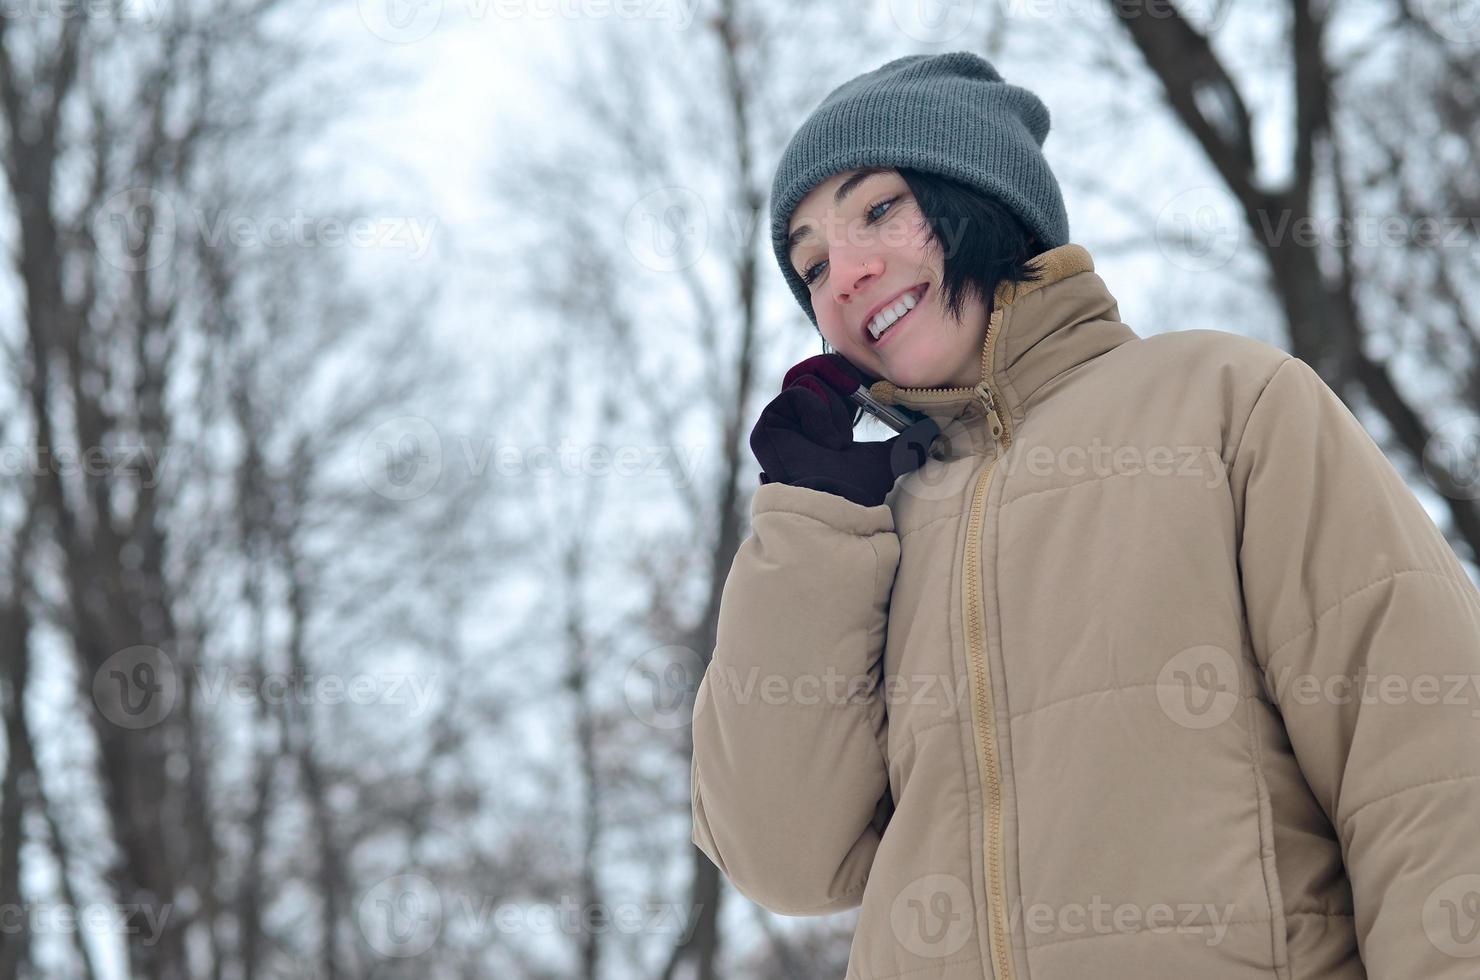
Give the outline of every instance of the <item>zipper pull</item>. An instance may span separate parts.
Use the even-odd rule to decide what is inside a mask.
[[[994,440],[1000,440],[1004,431],[1004,427],[996,408],[990,389],[985,381],[981,381],[975,387],[975,393],[982,402],[986,412],[987,421]]]

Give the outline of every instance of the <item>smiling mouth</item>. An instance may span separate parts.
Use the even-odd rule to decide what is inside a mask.
[[[891,323],[876,337],[866,324],[865,332],[869,346],[876,346],[881,344],[894,332],[896,327],[903,321],[909,318],[922,303],[930,285],[927,283],[918,285],[902,295],[915,295],[915,303],[906,312]]]

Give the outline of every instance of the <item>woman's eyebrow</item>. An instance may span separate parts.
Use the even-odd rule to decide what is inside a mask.
[[[840,206],[856,187],[872,176],[886,172],[891,168],[877,167],[859,169],[835,189],[834,198],[834,207]],[[800,242],[813,234],[812,226],[805,224],[790,234],[787,240],[787,253],[788,262]]]

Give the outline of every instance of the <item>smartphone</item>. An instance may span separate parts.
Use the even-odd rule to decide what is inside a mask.
[[[898,405],[884,405],[872,397],[867,386],[860,386],[850,397],[859,408],[859,412],[855,414],[854,424],[861,420],[861,413],[865,412],[877,418],[895,432],[902,432],[911,425],[925,418],[926,414]]]
[[[927,417],[925,414],[900,405],[885,405],[872,397],[867,384],[861,383],[849,397],[857,407],[853,421],[855,427],[861,420],[864,412],[878,419],[891,429],[897,433],[902,432],[910,426]],[[870,376],[859,369],[840,355],[835,355],[843,359],[857,375],[866,378]]]

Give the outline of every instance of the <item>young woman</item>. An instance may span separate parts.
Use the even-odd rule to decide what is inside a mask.
[[[725,582],[716,647],[693,710],[693,840],[743,894],[778,914],[814,915],[861,907],[846,974],[852,980],[1254,980],[1461,979],[1480,967],[1480,596],[1441,533],[1360,424],[1303,360],[1239,334],[1190,329],[1141,338],[1125,323],[1084,247],[1071,243],[1058,188],[1040,152],[1049,119],[1042,102],[969,53],[899,58],[834,90],[791,139],[773,184],[773,244],[785,279],[833,352],[795,365],[750,438],[763,472],[751,505],[752,525]],[[862,378],[879,401],[921,411],[932,422],[885,443],[854,443],[848,392]]]

